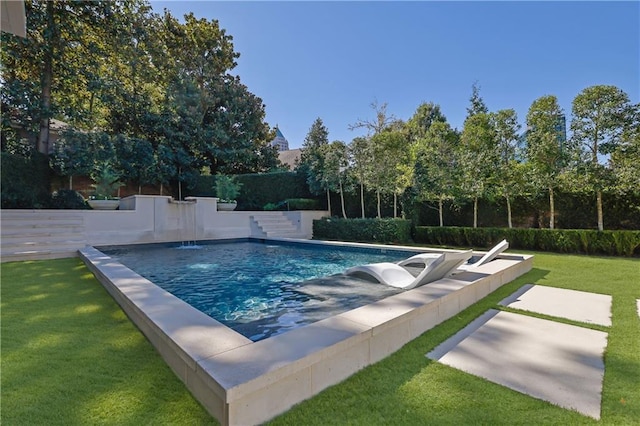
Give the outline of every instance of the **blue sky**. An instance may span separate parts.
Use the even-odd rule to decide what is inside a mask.
[[[388,112],[403,120],[409,119],[421,102],[438,103],[452,126],[461,129],[464,121],[473,82],[479,82],[481,95],[491,111],[514,108],[523,126],[530,104],[540,96],[555,95],[570,121],[572,100],[583,88],[600,84],[614,85],[625,91],[634,103],[640,103],[640,2],[281,2],[151,1],[155,12],[161,13],[165,7],[178,18],[191,11],[199,18],[216,19],[233,39],[235,49],[241,55],[232,74],[237,74],[250,91],[260,97],[266,106],[266,121],[272,126],[278,125],[292,148],[300,147],[314,120],[321,117],[329,131],[329,139],[348,142],[365,131],[349,131],[348,126],[360,119],[372,119],[374,115],[370,105],[374,100],[388,103]]]

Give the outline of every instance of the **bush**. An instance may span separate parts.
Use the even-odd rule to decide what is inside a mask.
[[[49,208],[56,209],[74,209],[78,210],[83,209],[88,209],[90,208],[83,196],[75,190],[64,189],[60,189],[51,195],[51,199],[49,204]]]
[[[313,197],[308,188],[305,177],[294,172],[273,172],[275,173],[235,175],[238,182],[242,184],[242,190],[237,198],[238,206],[236,210],[261,210],[269,203],[271,208],[284,200],[297,199],[310,199]],[[189,195],[200,196],[215,196],[214,189],[216,176],[200,176],[193,188],[189,190]],[[281,209],[286,211],[286,205]]]
[[[436,245],[448,245],[462,247],[488,248],[494,245],[502,239],[508,239],[511,248],[530,250],[538,250],[565,253],[597,254],[619,256],[640,256],[640,231],[555,230],[547,229],[519,228],[474,228],[452,227],[426,227],[420,226],[415,228],[414,240],[418,243]]]
[[[319,238],[333,240],[365,242],[394,243],[405,243],[411,241],[411,221],[400,219],[324,219],[313,221],[313,234],[314,238]]]
[[[46,208],[50,201],[50,192],[49,188],[50,182],[49,165],[47,156],[39,153],[33,153],[30,158],[3,152],[0,157],[1,159],[1,208],[20,209]]]

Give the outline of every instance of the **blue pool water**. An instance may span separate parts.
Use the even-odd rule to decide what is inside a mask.
[[[230,242],[204,245],[186,251],[178,247],[156,246],[117,248],[102,251],[126,266],[203,312],[254,341],[260,340],[372,302],[398,292],[390,287],[338,275],[349,267],[369,263],[401,260],[413,254],[401,251],[319,246],[304,244],[275,244],[256,242]]]

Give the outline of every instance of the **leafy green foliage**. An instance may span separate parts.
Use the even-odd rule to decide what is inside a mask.
[[[321,205],[320,201],[315,199],[299,198],[292,198],[276,203],[267,203],[263,208],[263,210],[268,211],[278,211],[301,210],[321,210]]]
[[[229,202],[234,202],[240,193],[242,183],[238,182],[235,176],[230,176],[226,175],[218,174],[215,180],[215,191],[216,195],[219,199],[219,201],[224,203]]]
[[[411,221],[400,219],[331,219],[314,220],[313,225],[313,234],[315,239],[323,239],[347,241],[369,242],[392,243],[405,243],[411,241]]]
[[[91,186],[94,190],[92,197],[94,199],[105,200],[112,199],[120,187],[124,185],[120,180],[119,174],[113,169],[109,163],[101,163],[92,173],[91,177],[94,182]]]
[[[295,172],[272,172],[274,173],[254,174],[236,175],[235,179],[242,184],[242,190],[237,198],[238,206],[237,210],[262,210],[266,204],[271,203],[275,205],[283,200],[291,198],[311,198],[312,196],[306,183],[306,176]],[[205,175],[207,176],[198,176],[195,186],[187,191],[189,195],[200,196],[215,196],[215,181],[217,176]]]
[[[68,209],[81,210],[90,208],[83,196],[75,190],[65,189],[61,189],[52,193],[50,203],[47,208],[56,209]]]
[[[1,177],[1,208],[45,208],[49,203],[49,189],[50,181],[48,161],[47,157],[38,153],[34,153],[32,157],[28,158],[3,152],[0,155],[1,163],[0,167]]]
[[[584,230],[557,230],[528,228],[524,229],[448,227],[427,227],[417,226],[414,238],[416,242],[426,244],[480,247],[489,248],[503,239],[508,239],[511,248],[533,250],[539,250],[564,253],[601,254],[613,256],[640,256],[640,231],[606,231]]]
[[[600,157],[616,151],[622,139],[625,129],[629,122],[630,105],[628,95],[617,87],[600,85],[586,88],[574,98],[572,105],[572,113],[573,117],[571,122],[572,138],[577,150],[576,177],[572,180],[577,183],[578,190],[596,193],[598,230],[602,230],[604,226],[603,217],[602,191],[615,186],[613,170],[602,163]]]

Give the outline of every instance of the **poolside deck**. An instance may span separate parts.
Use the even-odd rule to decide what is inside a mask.
[[[456,314],[531,269],[533,256],[503,254],[497,259],[470,272],[463,272],[418,288],[393,295],[379,301],[255,343],[204,314],[92,247],[79,250],[82,259],[132,320],[148,338],[175,372],[207,410],[224,425],[245,425],[262,423],[296,404],[345,379],[357,371],[386,357],[423,333]],[[315,241],[306,241],[310,244],[338,244]]]

